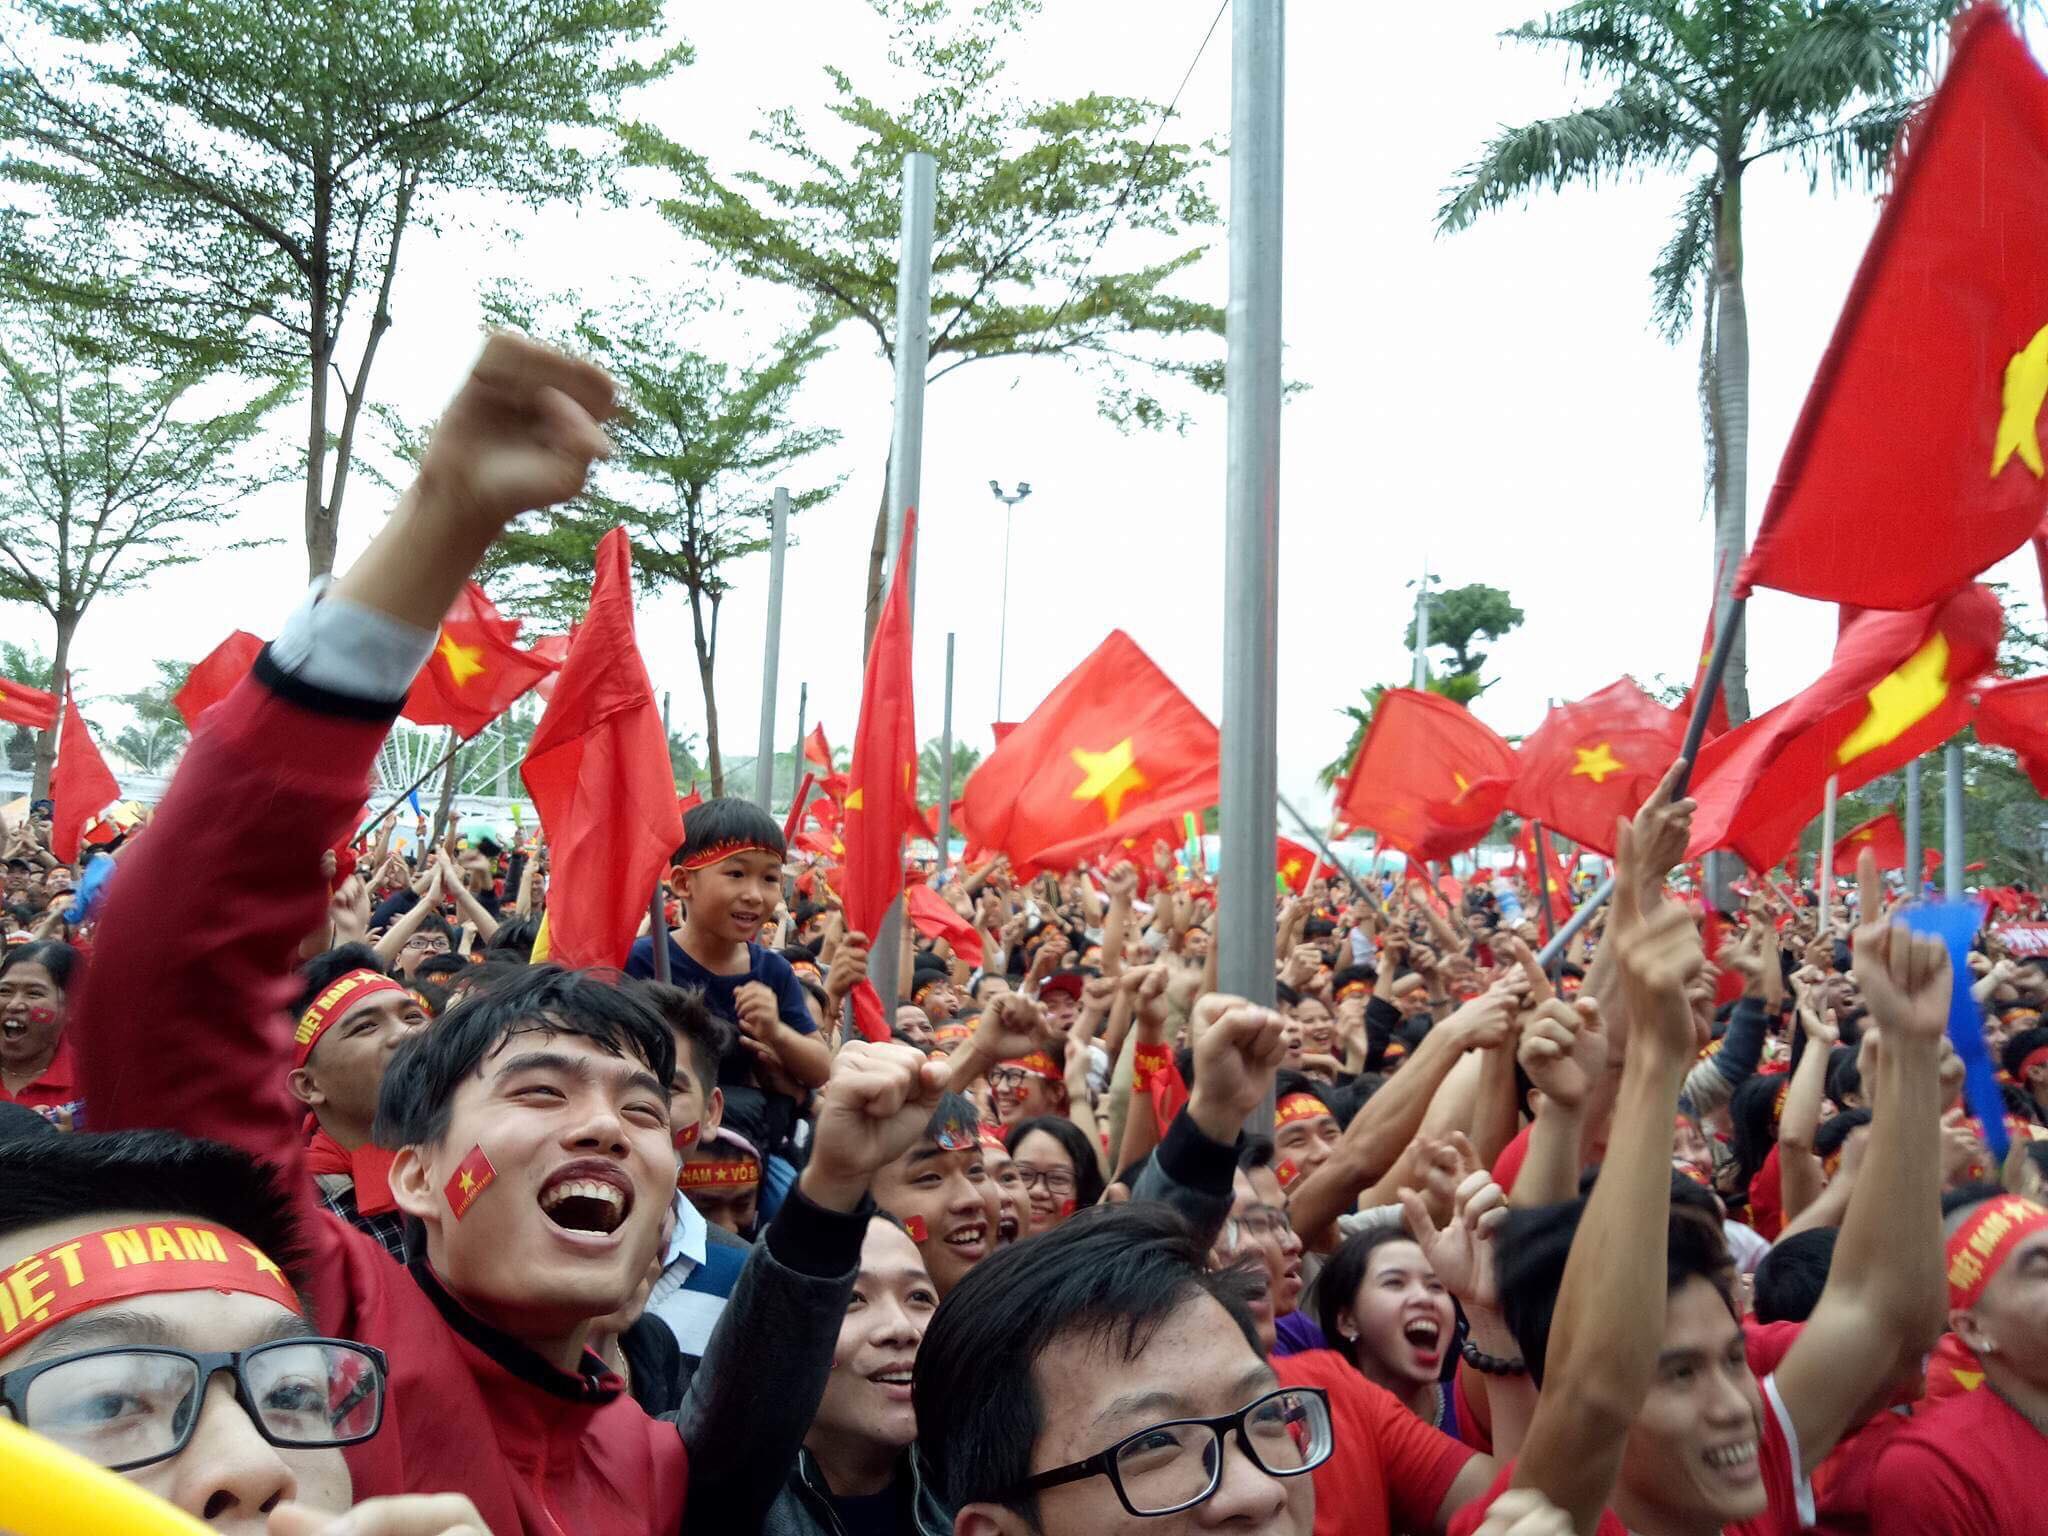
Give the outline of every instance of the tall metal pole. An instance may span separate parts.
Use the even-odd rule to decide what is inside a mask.
[[[920,494],[924,393],[929,354],[931,257],[936,201],[935,161],[929,154],[911,153],[904,156],[895,342],[895,411],[888,479],[889,504],[884,591],[892,580],[901,545],[906,511],[917,505]],[[893,898],[870,944],[870,974],[887,1018],[892,1019],[898,1002],[903,918],[901,894]],[[906,574],[906,593],[915,612],[915,547],[907,553],[912,566]]]
[[[1429,646],[1429,574],[1426,560],[1422,577],[1418,586],[1414,624],[1416,636],[1412,667],[1412,686],[1419,690],[1425,688],[1427,681],[1427,650]]]
[[[762,810],[771,811],[774,786],[774,730],[778,679],[782,602],[789,498],[787,489],[778,485],[773,493],[767,627],[763,657],[763,681],[756,770],[755,799]]]
[[[1944,749],[1944,889],[1946,899],[1952,902],[1962,900],[1964,895],[1964,787],[1963,756],[1960,741],[1951,740]]]
[[[1906,867],[1903,872],[1906,892],[1911,900],[1917,901],[1922,897],[1924,863],[1921,794],[1921,761],[1917,756],[1905,766],[1905,844]]]
[[[1227,466],[1226,470],[1223,713],[1218,957],[1220,989],[1269,1006],[1275,998],[1272,854],[1276,839],[1277,550],[1279,483],[1284,155],[1284,0],[1238,0],[1233,9],[1228,299],[1226,317]],[[1254,1116],[1248,1130],[1265,1131],[1271,1110]]]
[[[950,808],[954,792],[953,775],[954,770],[952,726],[952,714],[956,634],[949,631],[946,644],[946,662],[941,745],[941,780],[938,819],[937,859],[939,872],[944,873],[950,864],[949,850],[951,831]]]
[[[1838,778],[1831,774],[1826,783],[1820,847],[1815,875],[1816,900],[1819,924],[1816,933],[1825,937],[1831,908],[1833,851],[1835,838]],[[1865,915],[1857,921],[1871,921]]]
[[[1004,720],[1003,708],[1004,686],[1006,674],[1007,600],[1011,553],[1011,539],[1014,505],[1031,495],[1030,482],[1019,482],[1015,494],[1005,493],[998,481],[990,480],[991,492],[1005,504],[1005,536],[999,624],[999,659],[995,717],[998,722]]]
[[[803,771],[807,726],[807,681],[800,682],[796,742],[792,755],[793,771],[793,798],[796,784],[801,782]],[[824,771],[829,772],[831,767],[828,763]]]

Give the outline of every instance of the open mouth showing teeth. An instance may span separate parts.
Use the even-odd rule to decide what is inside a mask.
[[[904,1368],[873,1374],[869,1379],[879,1384],[909,1387],[913,1382],[913,1374],[911,1369]]]
[[[1007,1243],[1015,1240],[1019,1234],[1020,1228],[1018,1221],[1013,1217],[1004,1217],[998,1224],[998,1233],[999,1241]]]
[[[1419,1320],[1408,1323],[1404,1329],[1404,1336],[1410,1344],[1420,1349],[1433,1350],[1438,1346],[1440,1335],[1439,1325],[1434,1322]]]
[[[0,1021],[0,1034],[10,1039],[19,1038],[25,1034],[27,1029],[27,1021],[23,1019],[8,1018]]]
[[[1705,1458],[1709,1465],[1721,1470],[1743,1469],[1755,1461],[1756,1447],[1754,1440],[1734,1445],[1716,1448],[1705,1453]]]
[[[961,1229],[948,1236],[945,1241],[948,1245],[961,1247],[978,1246],[984,1241],[987,1228],[983,1225],[973,1225]]]
[[[625,1218],[630,1203],[625,1192],[609,1182],[572,1178],[558,1182],[543,1192],[540,1202],[543,1212],[557,1225],[569,1230],[601,1234],[608,1234],[617,1230]]]

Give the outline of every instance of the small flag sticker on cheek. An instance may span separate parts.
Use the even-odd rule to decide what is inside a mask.
[[[1301,1168],[1291,1159],[1284,1159],[1274,1165],[1274,1173],[1283,1190],[1289,1189],[1301,1176]]]
[[[1078,1200],[1070,1197],[1062,1201],[1059,1213],[1061,1220],[1074,1216],[1078,1208]]]
[[[674,1143],[678,1150],[686,1151],[696,1146],[700,1137],[701,1125],[697,1122],[693,1122],[675,1132]]]
[[[905,1230],[915,1243],[923,1244],[928,1239],[928,1225],[921,1216],[911,1215],[904,1219]]]
[[[481,1146],[477,1144],[462,1161],[444,1187],[444,1194],[454,1216],[459,1220],[464,1217],[482,1191],[495,1178],[495,1170]]]

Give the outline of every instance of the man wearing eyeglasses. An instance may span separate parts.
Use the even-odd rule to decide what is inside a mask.
[[[161,1131],[98,1135],[46,1135],[0,1142],[0,1413],[79,1456],[121,1474],[218,1531],[311,1536],[350,1508],[352,1483],[340,1448],[377,1435],[384,1416],[384,1359],[378,1351],[350,1341],[320,1337],[298,1301],[287,1207],[256,1162],[228,1148]],[[361,1536],[431,1536],[484,1529],[466,1497],[409,1495],[368,1501],[353,1513]],[[10,1507],[32,1490],[0,1488],[0,1528],[11,1528]]]
[[[1085,1210],[1050,1233],[998,1253],[970,1272],[942,1303],[920,1347],[914,1391],[919,1445],[945,1502],[956,1511],[954,1536],[1163,1536],[1220,1526],[1256,1536],[1310,1536],[1316,1495],[1309,1472],[1329,1457],[1333,1439],[1327,1402],[1320,1390],[1284,1388],[1261,1356],[1241,1271],[1212,1272],[1187,1226],[1163,1204],[1142,1203]]]

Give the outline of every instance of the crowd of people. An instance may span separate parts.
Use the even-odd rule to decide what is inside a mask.
[[[1909,925],[1867,854],[1854,898],[1829,910],[1762,888],[1727,918],[1672,890],[1693,807],[1666,784],[1618,829],[1612,902],[1546,970],[1530,891],[1509,874],[1461,895],[1332,873],[1275,902],[1274,1007],[1218,990],[1214,885],[1149,850],[1027,879],[1001,861],[922,872],[981,950],[905,930],[890,1039],[864,1040],[846,1022],[871,956],[823,878],[752,803],[718,798],[690,809],[668,875],[668,916],[609,971],[534,959],[549,896],[544,846],[358,837],[373,758],[450,602],[508,521],[572,495],[604,443],[610,384],[587,364],[499,335],[441,422],[414,484],[363,558],[301,608],[196,733],[160,807],[86,871],[59,863],[33,821],[5,831],[7,943],[0,955],[0,1415],[225,1531],[443,1536],[452,1532],[1004,1536],[1196,1531],[1636,1536],[2048,1533],[2048,1027],[2048,971],[1981,926],[1966,961]],[[2005,1104],[1997,1125],[1975,1117],[1949,1025],[1955,988],[1968,988]],[[43,1493],[0,1486],[0,1530]]]

